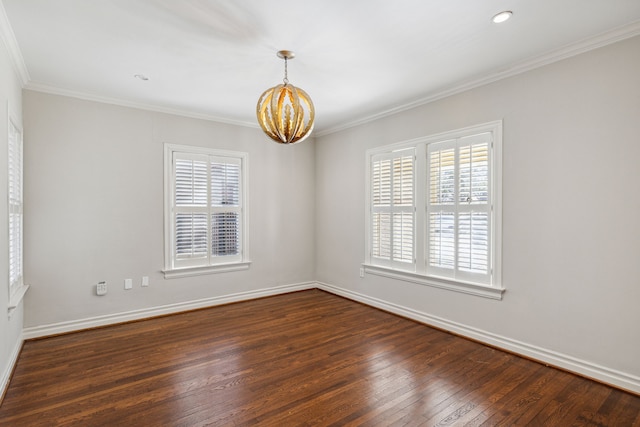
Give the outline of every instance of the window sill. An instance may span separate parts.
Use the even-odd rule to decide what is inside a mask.
[[[505,289],[496,287],[465,282],[449,280],[430,276],[383,267],[366,264],[363,264],[364,272],[384,277],[401,280],[442,289],[478,296],[491,299],[501,300]]]
[[[190,267],[168,270],[163,270],[165,279],[179,278],[192,276],[212,274],[229,272],[245,270],[249,269],[251,262],[249,261],[237,262],[239,263],[213,265],[204,267]]]
[[[24,297],[30,286],[28,285],[21,285],[14,293],[10,298],[8,306],[8,310],[9,316],[17,308],[22,301]]]

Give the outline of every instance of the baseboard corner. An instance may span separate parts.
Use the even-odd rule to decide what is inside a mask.
[[[528,359],[572,373],[640,396],[640,377],[603,366],[565,354],[541,347],[502,336],[422,312],[360,293],[335,285],[318,282],[317,287],[322,290],[428,325],[520,356]]]

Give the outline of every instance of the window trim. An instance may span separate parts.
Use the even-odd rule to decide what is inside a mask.
[[[505,289],[502,283],[501,267],[502,255],[502,120],[490,122],[391,144],[367,150],[366,154],[365,181],[365,260],[362,266],[367,273],[429,286],[488,298],[501,300]],[[427,144],[469,136],[486,132],[492,133],[491,162],[492,166],[490,170],[493,198],[492,214],[491,254],[493,278],[492,284],[484,284],[442,277],[427,273],[426,256],[428,243],[427,228],[426,180],[427,176]],[[414,147],[416,153],[415,168],[415,205],[416,209],[415,246],[416,263],[414,271],[407,270],[376,264],[371,254],[371,198],[372,184],[370,180],[371,172],[372,158],[380,154],[403,150]]]
[[[8,216],[7,218],[8,254],[8,260],[9,268],[7,280],[8,304],[9,317],[18,306],[23,299],[30,286],[24,283],[24,170],[24,155],[23,132],[22,127],[18,125],[18,121],[8,112],[7,117],[7,205]],[[19,240],[18,247],[20,253],[17,255],[18,259],[18,276],[14,284],[11,276],[12,252],[11,244],[12,236],[10,223],[13,209],[12,206],[16,206],[20,216],[18,236]],[[19,188],[19,199],[17,204],[13,203],[10,197],[11,193],[11,185],[13,180],[11,174],[12,169],[10,164],[11,160],[12,135],[11,135],[13,128],[17,136],[16,140],[19,164],[18,169],[19,177],[17,177]]]
[[[249,164],[248,153],[194,146],[165,143],[164,148],[164,255],[165,263],[163,272],[166,279],[245,270],[249,268],[251,263],[249,256],[248,187],[248,172]],[[241,258],[233,262],[181,267],[174,267],[172,250],[173,246],[172,237],[172,199],[174,179],[172,175],[173,167],[173,156],[174,152],[189,153],[189,154],[237,158],[241,160],[241,220],[242,224],[241,243]]]

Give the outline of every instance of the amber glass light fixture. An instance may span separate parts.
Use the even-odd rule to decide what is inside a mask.
[[[260,97],[256,109],[258,122],[265,134],[278,143],[291,144],[303,141],[311,134],[314,125],[315,111],[312,100],[305,91],[290,84],[288,80],[287,69],[287,61],[295,57],[294,52],[286,50],[277,51],[277,56],[285,60],[283,83],[266,90]]]

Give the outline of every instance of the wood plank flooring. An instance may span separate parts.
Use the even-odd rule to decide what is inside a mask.
[[[311,290],[26,342],[0,410],[0,426],[242,426],[249,425],[282,426],[493,426],[497,425],[562,426],[640,426],[640,397],[617,390],[318,290]]]

